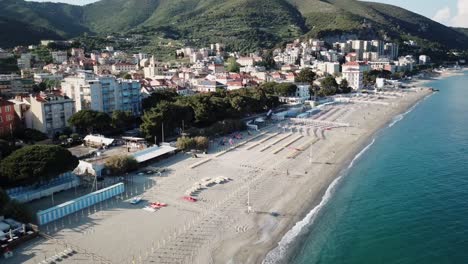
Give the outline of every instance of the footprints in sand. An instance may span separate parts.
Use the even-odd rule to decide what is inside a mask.
[[[248,230],[248,226],[236,226],[235,231],[236,229],[236,233],[246,233]]]

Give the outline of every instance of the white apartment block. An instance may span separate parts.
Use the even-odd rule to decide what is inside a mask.
[[[111,66],[112,73],[118,73],[135,71],[137,69],[137,65],[128,63],[116,63]]]
[[[34,82],[36,83],[40,83],[46,81],[55,81],[59,83],[60,83],[61,80],[63,80],[63,75],[61,74],[42,73],[35,73],[33,76]]]
[[[322,73],[323,75],[327,74],[331,75],[338,74],[340,71],[340,64],[337,62],[317,62],[315,65],[318,71]]]
[[[62,63],[67,61],[68,59],[68,55],[66,51],[57,51],[55,52],[51,52],[51,55],[54,63],[58,64],[62,64]]]
[[[379,59],[380,58],[380,54],[377,52],[364,52],[363,55],[363,60],[366,61],[375,61]]]
[[[399,52],[399,48],[398,44],[392,43],[386,43],[384,46],[384,54],[390,58],[390,59],[394,59],[398,58]]]
[[[63,93],[74,99],[75,103],[76,111],[88,109],[103,112],[110,114],[115,110],[128,111],[132,112],[136,116],[141,114],[141,99],[140,94],[141,86],[139,82],[134,80],[129,80],[117,79],[113,76],[97,76],[89,72],[80,72],[78,76],[66,77],[62,83],[62,89]]]
[[[426,55],[420,55],[419,58],[419,64],[424,65],[429,63],[430,61],[430,57]]]
[[[21,54],[21,57],[17,59],[17,64],[19,69],[31,69],[31,61],[33,57],[34,56],[30,53],[23,53],[25,54]]]
[[[350,87],[351,87],[356,90],[362,89],[364,85],[363,84],[363,80],[364,72],[368,70],[368,66],[358,62],[349,62],[343,65],[342,73],[342,77],[348,81]]]

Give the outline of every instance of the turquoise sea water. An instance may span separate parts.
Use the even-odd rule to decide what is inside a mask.
[[[441,264],[468,263],[468,74],[430,83],[432,87],[440,89],[439,93],[434,94],[419,104],[400,121],[379,133],[374,142],[337,185],[332,197],[319,213],[313,224],[295,240],[294,246],[286,263],[296,264],[317,263],[330,264],[397,263],[401,264],[418,263],[434,263]]]

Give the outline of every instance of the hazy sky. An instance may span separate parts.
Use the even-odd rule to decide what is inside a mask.
[[[451,26],[468,27],[468,0],[369,0],[367,1],[379,2],[396,5],[412,11],[423,15],[443,24]]]
[[[386,3],[396,5],[423,15],[446,25],[452,26],[467,27],[468,29],[468,0],[367,0],[370,1]],[[82,5],[97,1],[95,0],[32,0],[37,1],[61,2],[78,5]]]

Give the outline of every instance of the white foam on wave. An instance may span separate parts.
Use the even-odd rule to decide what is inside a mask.
[[[404,113],[396,116],[392,119],[392,121],[388,126],[389,128],[394,126],[397,123],[402,120],[405,116],[411,112],[423,101],[424,101],[432,95],[432,93],[423,98],[423,99],[419,101],[408,110]]]
[[[330,184],[322,198],[321,202],[308,213],[305,218],[298,222],[286,233],[278,244],[278,246],[269,252],[262,263],[265,264],[275,264],[279,263],[286,255],[291,244],[301,233],[305,228],[313,224],[316,218],[317,214],[327,203],[331,198],[334,192],[335,188],[342,178],[346,175],[348,170],[353,167],[355,162],[375,143],[375,137],[371,143],[361,150],[353,159],[345,171],[344,171]]]

